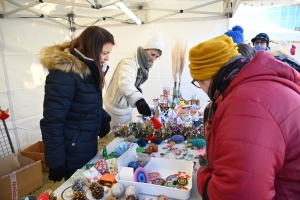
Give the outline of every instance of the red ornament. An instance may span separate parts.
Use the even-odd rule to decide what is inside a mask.
[[[146,141],[149,142],[149,141],[153,142],[159,138],[155,135],[147,138],[146,137]]]
[[[0,110],[0,118],[1,120],[5,120],[9,117],[8,110],[7,108],[7,110],[3,111],[5,110]]]
[[[162,126],[161,122],[156,118],[154,117],[155,116],[151,117],[151,120],[153,124],[154,128],[154,130],[160,129]]]
[[[38,200],[49,200],[49,198],[46,192],[44,192],[39,196]]]

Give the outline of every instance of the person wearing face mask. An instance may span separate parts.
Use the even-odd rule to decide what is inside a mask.
[[[116,125],[120,123],[126,123],[132,121],[132,110],[136,107],[139,113],[145,116],[151,116],[151,111],[143,95],[142,85],[148,78],[150,69],[152,68],[154,61],[160,57],[164,49],[164,43],[161,34],[157,32],[148,40],[144,46],[140,46],[129,56],[121,60],[118,65],[109,84],[108,85],[106,93],[104,95],[104,103],[106,111],[109,113],[112,119],[111,122],[111,128]]]
[[[71,41],[43,48],[39,56],[41,63],[49,72],[46,78],[43,108],[43,117],[40,121],[40,125],[44,147],[44,151],[46,166],[49,167],[49,179],[53,181],[61,181],[63,178],[68,179],[76,170],[81,168],[97,154],[98,150],[98,137],[103,138],[110,130],[109,122],[111,118],[103,108],[102,97],[102,89],[105,82],[104,77],[109,67],[106,64],[115,43],[113,35],[105,29],[97,26],[90,26],[83,31],[78,37]]]
[[[238,48],[231,38],[224,34],[203,42],[191,48],[189,52],[189,66],[193,84],[207,94],[211,101],[204,110],[204,126],[206,142],[206,157],[199,155],[199,162],[201,166],[197,173],[197,188],[203,200],[229,200],[236,199],[240,200],[269,199],[283,200],[290,199],[300,199],[300,124],[298,118],[300,114],[300,75],[296,70],[282,62],[280,62],[266,51],[258,51],[251,59],[240,55]]]
[[[262,50],[268,51],[269,49],[269,44],[270,40],[268,35],[265,33],[259,33],[259,34],[255,36],[255,37],[251,39],[251,41],[254,47],[257,51]]]

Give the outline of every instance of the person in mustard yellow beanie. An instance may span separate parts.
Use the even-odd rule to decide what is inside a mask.
[[[284,63],[279,61],[266,51],[258,51],[251,59],[244,57],[238,53],[238,47],[231,38],[224,34],[201,43],[191,48],[189,52],[190,67],[190,74],[193,79],[192,84],[201,89],[209,96],[211,102],[204,110],[204,124],[206,139],[206,156],[200,156],[199,160],[200,168],[197,173],[197,188],[203,199],[218,200],[246,199],[250,200],[255,199],[300,199],[300,177],[299,173],[300,159],[300,126],[298,118],[300,114],[300,74],[296,70]]]

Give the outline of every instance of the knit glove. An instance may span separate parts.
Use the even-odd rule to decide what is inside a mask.
[[[141,99],[137,101],[136,104],[137,109],[140,114],[147,116],[151,116],[151,111],[149,106],[144,99]]]
[[[48,175],[49,180],[56,182],[57,181],[61,181],[62,179],[65,175],[65,167],[63,166],[56,168],[49,168],[49,177]]]
[[[102,122],[101,129],[99,135],[100,138],[102,138],[106,136],[110,131],[110,124],[111,118],[109,117],[110,118],[105,118]]]

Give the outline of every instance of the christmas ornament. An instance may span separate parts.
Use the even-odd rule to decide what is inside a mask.
[[[137,188],[139,187],[132,185],[130,186],[128,186],[125,192],[125,194],[126,198],[131,195],[133,195],[138,196],[140,189]]]
[[[158,172],[152,172],[148,173],[149,180],[153,180],[157,179],[160,175],[160,173]]]
[[[174,135],[170,138],[166,139],[166,142],[169,143],[171,141],[173,141],[178,144],[182,143],[184,141],[184,137],[180,135]]]
[[[74,192],[74,195],[71,200],[88,200],[88,199],[85,194],[81,191],[78,191]]]
[[[138,167],[139,167],[137,162],[133,161],[129,163],[128,166],[129,167],[133,168],[135,172]]]
[[[123,195],[125,191],[125,187],[120,183],[116,183],[112,185],[111,190],[112,195],[116,197],[120,197],[123,196]]]
[[[2,110],[1,109],[0,107],[0,120],[6,120],[9,116],[8,111],[9,113],[9,109],[5,110],[6,111]]]
[[[103,149],[102,155],[104,159],[107,159],[107,155],[108,157],[106,146],[104,146]]]
[[[104,195],[104,190],[103,186],[102,186],[97,182],[93,182],[92,184],[91,182],[90,188],[92,196],[96,199],[101,199]]]
[[[139,200],[139,198],[135,195],[130,195],[125,199],[128,200]]]
[[[84,192],[85,188],[83,183],[81,179],[75,179],[72,185],[72,190],[75,191],[80,191]]]

